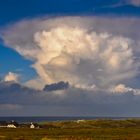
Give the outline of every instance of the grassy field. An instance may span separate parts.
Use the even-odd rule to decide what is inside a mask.
[[[15,129],[1,128],[0,131],[0,140],[140,140],[140,120],[132,119],[128,119],[130,120],[100,120],[86,121],[82,121],[78,123],[74,121],[56,122],[47,122],[41,123],[42,127],[45,127],[43,128],[38,129],[20,128]]]

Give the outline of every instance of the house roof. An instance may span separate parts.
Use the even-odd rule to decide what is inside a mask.
[[[40,126],[36,123],[31,123],[30,126],[33,125],[36,127]]]
[[[5,121],[0,121],[0,126],[7,126],[7,122]]]
[[[14,121],[10,121],[12,122],[8,123],[8,125],[13,125],[18,126],[20,125],[16,122]]]

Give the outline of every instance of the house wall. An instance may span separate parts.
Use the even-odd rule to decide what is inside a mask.
[[[6,128],[16,128],[16,126],[12,124],[10,124],[6,126],[8,127]]]
[[[30,128],[34,128],[36,127],[32,124],[31,126],[30,124]]]

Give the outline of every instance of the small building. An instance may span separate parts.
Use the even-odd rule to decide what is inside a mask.
[[[36,123],[32,123],[31,121],[30,127],[31,129],[40,128],[40,126]]]
[[[83,122],[85,122],[85,120],[77,120],[76,122],[78,123]]]
[[[31,121],[30,128],[34,129],[35,127],[35,126]]]
[[[5,121],[0,121],[0,128],[6,128],[7,126],[7,122]]]
[[[17,122],[13,121],[11,121],[11,122],[7,124],[7,128],[17,128],[19,126]]]

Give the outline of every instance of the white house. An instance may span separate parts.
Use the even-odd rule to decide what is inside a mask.
[[[31,121],[30,128],[34,129],[35,127],[35,126]]]
[[[30,128],[32,129],[36,128],[40,128],[40,126],[36,123],[32,123],[31,121]]]
[[[18,127],[13,124],[9,124],[8,123],[7,128],[16,128]]]
[[[17,128],[18,127],[18,123],[17,123],[14,121],[10,122],[8,125],[7,123],[7,128]]]

